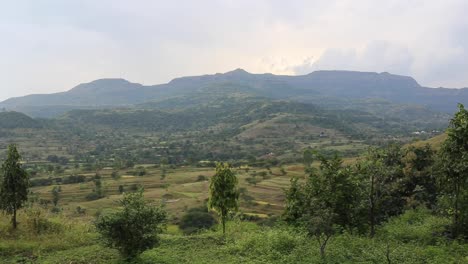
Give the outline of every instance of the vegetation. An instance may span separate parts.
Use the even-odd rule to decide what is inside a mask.
[[[446,209],[452,217],[453,221],[452,226],[452,232],[455,237],[460,236],[468,237],[468,148],[468,111],[460,103],[459,110],[451,120],[449,129],[447,131],[448,136],[443,145],[440,154],[441,158],[440,162],[441,170],[440,185],[443,192],[443,198],[442,202],[446,202]]]
[[[208,203],[208,206],[212,209],[216,210],[220,216],[222,225],[223,234],[225,234],[226,221],[229,213],[233,211],[238,209],[238,203],[239,193],[237,189],[237,179],[231,169],[229,164],[225,163],[218,163],[216,167],[216,174],[211,178],[210,187],[210,195]]]
[[[156,246],[159,241],[158,234],[162,232],[166,219],[166,212],[160,207],[151,206],[146,203],[143,197],[143,190],[137,192],[125,194],[119,204],[124,208],[120,211],[109,215],[100,216],[95,223],[97,229],[108,246],[118,249],[122,256],[129,258],[133,258],[145,250]]]
[[[11,221],[13,229],[17,229],[17,211],[23,207],[27,199],[29,184],[29,179],[26,171],[22,167],[20,163],[21,157],[17,149],[16,145],[9,145],[7,157],[1,167],[2,174],[0,189],[0,209],[8,214],[12,215]]]
[[[384,114],[369,110],[325,108],[292,101],[278,101],[248,94],[249,88],[226,83],[220,86],[201,88],[193,97],[179,96],[127,108],[75,110],[55,119],[30,119],[23,116],[19,124],[6,111],[3,117],[14,124],[8,127],[0,126],[0,159],[5,160],[2,170],[2,187],[14,179],[15,186],[22,186],[16,205],[18,227],[10,228],[10,215],[0,215],[0,263],[120,263],[124,261],[136,263],[242,263],[463,263],[467,261],[467,244],[466,137],[468,114],[462,106],[453,118],[448,131],[428,141],[423,140],[439,133],[438,118],[419,121],[401,115],[405,108]],[[16,149],[11,152],[6,145],[17,141],[23,160]],[[2,205],[5,201],[10,188],[1,187]],[[363,105],[372,106],[378,102],[365,101]],[[415,135],[412,131],[429,131]],[[37,124],[27,126],[23,121]]]
[[[183,232],[185,234],[192,234],[203,230],[212,228],[217,222],[213,215],[208,211],[206,207],[201,207],[199,208],[193,208],[188,211],[182,218],[179,223],[179,227]]]

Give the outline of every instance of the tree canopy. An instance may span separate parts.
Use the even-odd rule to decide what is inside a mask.
[[[7,157],[1,167],[2,176],[0,190],[0,209],[7,213],[12,215],[12,224],[14,229],[17,229],[17,222],[16,218],[17,210],[22,208],[28,197],[29,179],[27,172],[22,167],[20,162],[21,160],[21,156],[18,151],[16,145],[13,144],[8,146]]]

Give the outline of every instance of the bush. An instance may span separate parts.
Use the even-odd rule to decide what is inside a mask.
[[[259,263],[296,263],[296,261],[291,261],[290,257],[302,257],[302,255],[294,252],[301,247],[310,243],[307,239],[305,235],[297,233],[288,229],[276,228],[278,229],[264,229],[246,234],[240,239],[228,246],[228,249],[231,254],[239,255],[249,257],[255,256]],[[315,262],[307,262],[311,264]]]
[[[62,225],[51,221],[45,216],[42,210],[33,208],[26,211],[26,226],[29,231],[35,235],[38,235],[50,233],[60,233],[62,230]]]
[[[209,213],[206,208],[192,208],[183,216],[179,224],[179,228],[186,234],[192,234],[199,231],[204,229],[208,229],[214,226],[217,222],[213,215]]]
[[[199,175],[197,178],[197,182],[200,182],[208,180],[208,178],[207,177],[203,175]]]
[[[381,230],[382,235],[402,242],[417,242],[425,244],[435,245],[439,237],[443,237],[443,233],[449,230],[450,223],[450,219],[438,216],[432,215],[428,209],[422,209],[409,210],[400,216],[392,218],[389,222],[384,225]]]
[[[83,175],[71,175],[69,176],[64,178],[63,183],[66,184],[82,183],[86,181],[86,177]]]
[[[85,200],[92,201],[97,200],[102,198],[102,196],[95,192],[93,192],[89,193],[88,196],[87,194],[85,198],[87,199]]]
[[[107,246],[117,249],[124,258],[133,258],[145,250],[156,246],[159,242],[158,234],[161,233],[166,222],[167,216],[165,211],[160,207],[151,206],[145,202],[141,189],[138,193],[126,193],[120,203],[124,210],[108,215],[100,216],[95,223],[97,230],[101,235]]]

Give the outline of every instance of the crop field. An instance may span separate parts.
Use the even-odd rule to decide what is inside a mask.
[[[161,179],[161,169],[152,167],[148,167],[144,176],[127,175],[125,170],[117,171],[119,175],[118,179],[112,179],[111,174],[114,170],[104,169],[97,172],[101,177],[105,197],[91,201],[86,200],[86,196],[94,190],[94,181],[87,181],[82,183],[66,184],[60,184],[61,190],[59,204],[65,214],[74,215],[78,206],[86,211],[86,215],[93,215],[103,210],[112,210],[116,205],[116,201],[123,196],[119,191],[119,186],[123,186],[124,190],[129,190],[134,186],[144,188],[146,198],[157,203],[164,203],[171,216],[176,220],[185,211],[190,208],[202,206],[208,200],[209,178],[215,173],[213,168],[184,167],[167,170],[165,177]],[[288,187],[291,175],[300,176],[304,174],[302,165],[284,166],[286,174],[281,173],[279,168],[273,168],[269,171],[263,168],[240,168],[236,169],[240,188],[244,190],[241,196],[240,211],[249,215],[278,215],[283,211],[284,189]],[[57,185],[34,187],[31,190],[39,199],[52,200],[52,188]],[[254,176],[258,181],[254,184],[249,183],[245,180]],[[91,179],[97,173],[79,174]]]

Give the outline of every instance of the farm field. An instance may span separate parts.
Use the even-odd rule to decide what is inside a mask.
[[[145,168],[145,176],[136,176],[126,170],[116,171],[110,168],[104,168],[96,173],[100,176],[103,187],[104,197],[93,201],[86,200],[86,196],[91,193],[95,187],[93,179],[96,172],[79,174],[89,179],[81,183],[63,184],[53,184],[49,186],[41,186],[30,188],[36,199],[41,200],[46,207],[51,207],[52,189],[56,186],[60,186],[61,190],[58,205],[61,209],[63,214],[76,217],[93,217],[98,213],[115,208],[117,200],[121,199],[122,195],[119,191],[119,186],[123,186],[123,191],[134,191],[138,188],[144,188],[145,198],[156,203],[164,203],[173,221],[177,221],[184,212],[191,208],[203,206],[208,198],[209,181],[214,172],[213,168],[182,167],[174,169],[167,169],[164,178],[161,177],[162,173],[160,168],[155,168],[151,165],[136,165],[136,167]],[[284,203],[284,189],[289,187],[291,177],[305,177],[304,168],[300,163],[267,169],[247,166],[235,169],[239,182],[239,187],[242,191],[240,198],[240,213],[261,218],[281,215]],[[86,211],[82,216],[76,213],[77,206]],[[118,178],[111,177],[113,172],[118,174]],[[255,179],[255,183],[249,182],[249,179]],[[348,158],[345,162],[350,162],[353,160]],[[60,174],[51,178],[60,178]]]

